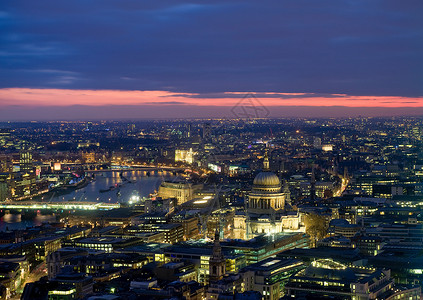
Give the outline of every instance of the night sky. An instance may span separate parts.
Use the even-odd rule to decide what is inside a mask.
[[[253,105],[266,108],[266,116],[333,116],[423,114],[423,0],[299,0],[251,1],[247,0],[205,1],[73,0],[69,1],[53,0],[2,0],[0,4],[0,120],[41,119],[88,119],[218,117],[238,117],[232,108],[237,105]]]

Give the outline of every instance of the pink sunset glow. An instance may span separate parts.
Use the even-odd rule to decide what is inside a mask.
[[[0,107],[17,106],[35,107],[36,106],[68,106],[77,105],[98,106],[121,105],[180,105],[203,106],[234,106],[248,93],[244,92],[231,92],[221,93],[221,97],[207,97],[207,94],[203,95],[192,93],[176,93],[168,91],[133,91],[111,90],[86,90],[52,89],[10,88],[0,89]],[[323,106],[327,107],[334,106],[357,107],[386,107],[390,108],[401,107],[423,107],[423,97],[376,96],[354,96],[342,94],[323,95],[308,93],[278,93],[271,92],[267,93],[249,93],[255,94],[263,106]]]

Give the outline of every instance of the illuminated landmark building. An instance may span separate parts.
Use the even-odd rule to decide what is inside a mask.
[[[175,162],[182,162],[186,163],[191,164],[194,162],[194,157],[195,153],[194,153],[192,148],[188,149],[176,149],[175,152]]]
[[[223,255],[220,243],[219,235],[220,233],[218,229],[217,228],[215,235],[212,256],[209,261],[209,269],[210,267],[209,276],[209,281],[211,282],[221,280],[226,272],[225,267],[226,269],[226,264],[225,259]]]
[[[224,256],[222,250],[220,243],[219,236],[220,233],[218,229],[216,229],[215,235],[212,255],[209,261],[209,282],[208,299],[217,299],[220,292],[218,281],[223,279],[226,272],[226,261]]]
[[[289,211],[290,205],[290,193],[287,185],[282,186],[278,176],[269,170],[269,160],[266,152],[264,159],[264,166],[263,171],[256,176],[253,182],[253,188],[249,195],[248,206],[246,210],[246,214],[242,213],[237,215],[234,220],[234,231],[238,236],[235,238],[248,239],[264,233],[268,234],[277,233],[285,231],[300,231],[300,216],[298,213]]]
[[[157,196],[163,198],[163,199],[176,198],[176,205],[180,205],[184,203],[193,199],[195,194],[202,189],[203,185],[201,184],[194,184],[190,182],[183,180],[174,180],[172,181],[163,181],[160,186],[158,192]]]

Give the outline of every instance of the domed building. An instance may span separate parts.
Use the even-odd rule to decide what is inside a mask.
[[[253,182],[253,187],[251,192],[249,195],[248,210],[247,210],[249,214],[253,213],[264,214],[272,214],[279,211],[284,210],[285,204],[286,195],[281,192],[281,184],[278,176],[269,170],[269,161],[266,153],[264,160],[264,167],[263,171],[258,174],[255,178]]]
[[[235,225],[235,229],[243,227],[246,231],[245,238],[249,239],[264,233],[276,233],[284,231],[301,231],[300,224],[300,217],[298,213],[290,211],[290,194],[288,186],[286,184],[282,187],[281,183],[277,175],[270,171],[269,164],[269,160],[266,152],[264,159],[264,169],[254,178],[252,190],[249,194],[248,204],[245,216],[241,216],[235,221],[239,224]]]

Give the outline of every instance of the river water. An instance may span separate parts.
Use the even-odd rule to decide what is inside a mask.
[[[128,202],[133,194],[142,197],[147,197],[156,190],[157,190],[163,180],[169,180],[174,177],[172,172],[164,171],[153,171],[150,173],[141,170],[139,171],[135,171],[123,172],[121,177],[119,172],[101,172],[95,173],[96,180],[85,187],[65,195],[49,197],[51,199],[43,199],[54,202],[59,201],[79,201],[102,202],[109,203]],[[100,192],[100,190],[107,190],[110,186],[122,185],[120,187],[110,191],[104,192]],[[124,178],[128,179],[131,183],[124,180]]]
[[[92,182],[85,187],[65,195],[45,197],[44,201],[58,202],[69,201],[79,201],[102,202],[106,203],[129,202],[132,196],[147,197],[152,193],[157,190],[163,180],[170,180],[175,177],[172,172],[164,171],[150,171],[137,171],[123,172],[121,177],[119,172],[99,172],[95,175],[96,180]],[[31,220],[21,220],[21,215],[9,213],[0,218],[0,231],[19,229],[24,229],[28,227],[40,225],[44,222],[55,222],[55,215],[43,215],[39,214]],[[117,184],[121,187],[107,192],[100,192],[100,190],[105,190]],[[133,183],[131,183],[122,178],[124,177]]]
[[[13,230],[24,229],[28,227],[38,226],[44,223],[55,222],[56,218],[53,214],[49,215],[42,215],[39,213],[31,220],[21,220],[21,214],[5,213],[0,219],[0,232],[2,231]]]

